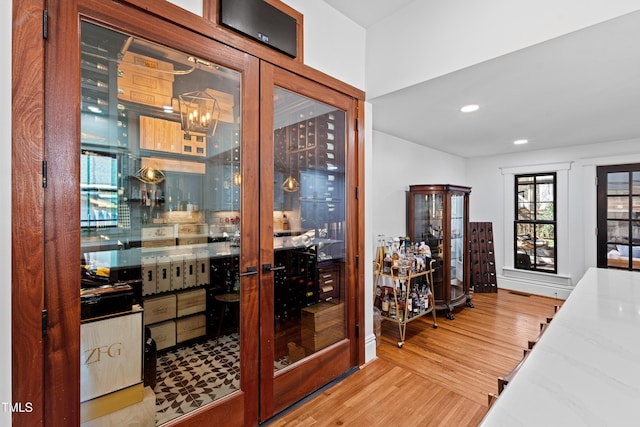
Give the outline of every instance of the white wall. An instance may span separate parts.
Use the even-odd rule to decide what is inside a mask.
[[[0,119],[0,156],[0,199],[2,203],[2,209],[0,209],[0,374],[0,425],[11,426],[11,413],[3,410],[3,403],[11,403],[11,187],[11,79],[12,1],[2,1],[0,5],[0,64]]]
[[[283,2],[295,9],[304,15],[304,63],[309,66],[325,73],[357,88],[364,90],[365,86],[365,49],[366,33],[364,29],[338,12],[323,1],[315,0],[284,0]]]
[[[406,195],[409,185],[428,184],[447,184],[464,185],[468,184],[465,159],[413,143],[375,130],[373,136],[372,182],[371,197],[367,199],[367,204],[372,211],[373,231],[375,235],[383,234],[387,237],[406,236]]]
[[[547,0],[529,1],[489,0],[480,1],[472,0],[416,0],[400,11],[375,24],[367,32],[366,75],[366,91],[369,99],[437,77],[544,41],[639,9],[637,0],[584,1],[580,0]]]
[[[566,297],[588,268],[596,266],[596,193],[595,180],[596,166],[640,162],[640,140],[631,140],[539,151],[528,152],[524,155],[511,154],[507,155],[467,159],[467,170],[469,183],[473,188],[470,203],[470,221],[493,222],[496,267],[499,287],[562,298]],[[527,170],[538,165],[550,165],[569,162],[566,189],[558,192],[558,212],[565,220],[565,224],[558,223],[558,235],[565,236],[558,243],[559,256],[558,260],[559,280],[553,280],[545,273],[526,273],[526,279],[516,277],[503,267],[512,267],[512,246],[505,243],[512,241],[508,235],[513,227],[507,212],[513,212],[513,206],[504,206],[510,190],[504,191],[509,184],[503,175],[503,168]]]

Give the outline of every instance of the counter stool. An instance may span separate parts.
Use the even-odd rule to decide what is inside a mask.
[[[233,310],[235,310],[236,320],[238,327],[239,332],[239,313],[240,293],[226,293],[213,296],[218,303],[221,308],[220,316],[216,340],[216,345],[221,335],[225,313],[227,308],[229,304],[233,304]]]

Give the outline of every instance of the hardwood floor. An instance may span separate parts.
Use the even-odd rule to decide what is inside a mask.
[[[508,374],[520,360],[529,340],[535,339],[540,331],[540,324],[554,314],[554,306],[562,302],[552,298],[514,293],[501,289],[497,294],[475,294],[473,298],[475,307],[455,310],[455,320],[448,320],[442,314],[437,317],[438,328],[433,330],[431,317],[425,316],[408,324],[404,346],[398,349],[399,332],[396,323],[383,321],[381,343],[377,349],[377,358],[368,363],[355,373],[269,423],[270,426],[330,426],[334,425],[355,426],[476,426],[488,410],[487,393],[497,393],[497,377]]]

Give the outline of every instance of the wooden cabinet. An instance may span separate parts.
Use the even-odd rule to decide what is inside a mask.
[[[469,228],[469,195],[472,188],[453,185],[411,185],[408,194],[407,218],[408,234],[412,241],[419,242],[423,241],[430,246],[434,262],[434,285],[435,305],[437,310],[446,310],[447,318],[454,319],[453,308],[463,304],[473,308],[469,291],[469,254],[467,237]]]

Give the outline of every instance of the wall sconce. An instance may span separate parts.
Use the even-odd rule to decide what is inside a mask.
[[[220,107],[216,99],[207,93],[200,91],[195,91],[182,94],[178,96],[182,128],[186,133],[193,132],[204,133],[208,135],[214,135],[220,114]]]

